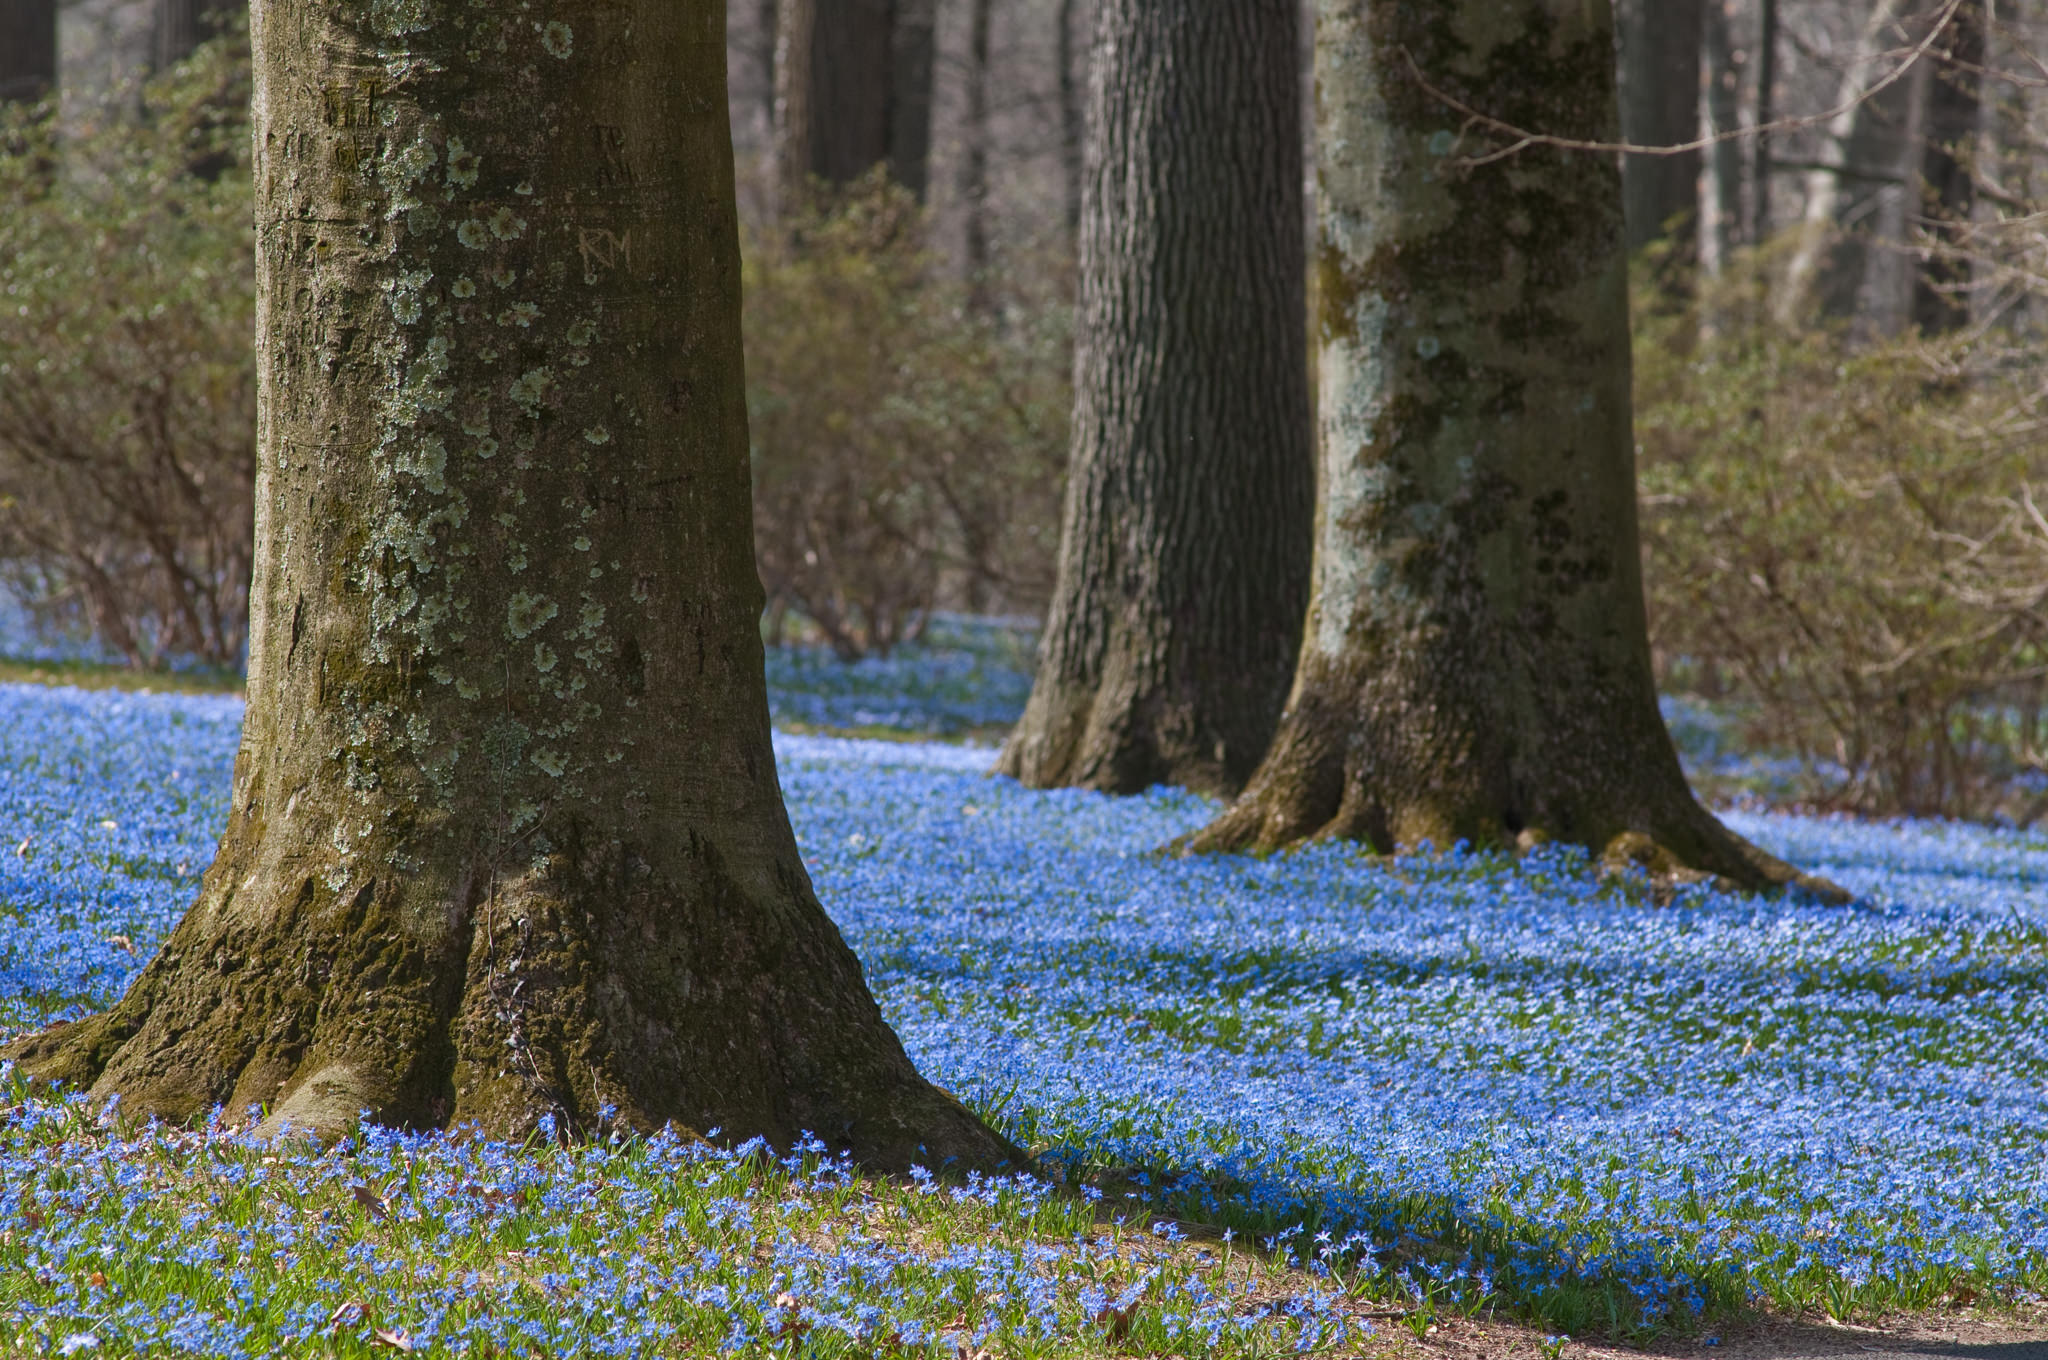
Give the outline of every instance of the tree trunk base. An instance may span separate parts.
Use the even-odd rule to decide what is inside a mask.
[[[757,1135],[786,1150],[806,1131],[872,1169],[1024,1170],[1029,1159],[955,1099],[920,1078],[863,986],[859,967],[796,869],[778,867],[772,883],[750,883],[695,837],[691,883],[663,882],[647,861],[620,843],[571,844],[507,879],[483,870],[463,875],[441,921],[420,921],[417,880],[395,875],[335,893],[310,876],[265,908],[224,889],[250,875],[243,856],[225,848],[201,898],[124,998],[108,1012],[16,1041],[3,1052],[30,1078],[121,1098],[124,1110],[188,1123],[219,1107],[265,1109],[265,1131],[344,1137],[362,1120],[417,1129],[472,1125],[492,1136],[521,1139],[548,1118],[566,1136],[617,1123],[646,1132],[669,1125],[734,1141]]]
[[[1317,739],[1297,712],[1284,725],[1265,764],[1241,797],[1209,825],[1173,843],[1178,853],[1268,853],[1307,843],[1335,840],[1359,841],[1384,854],[1429,843],[1443,850],[1457,843],[1525,851],[1553,840],[1583,845],[1595,855],[1604,874],[1645,873],[1659,895],[1701,881],[1750,892],[1792,888],[1825,902],[1845,905],[1853,895],[1827,879],[1807,874],[1730,831],[1696,801],[1672,762],[1647,761],[1589,798],[1558,787],[1512,801],[1534,812],[1517,815],[1509,800],[1486,797],[1487,784],[1453,790],[1460,780],[1399,789],[1362,773],[1342,742]]]

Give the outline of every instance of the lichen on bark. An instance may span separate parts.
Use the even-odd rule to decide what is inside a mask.
[[[1626,270],[1619,171],[1610,156],[1542,147],[1491,157],[1432,86],[1511,125],[1611,142],[1616,125],[1612,15],[1604,0],[1462,0],[1430,7],[1388,0],[1333,0],[1319,7],[1316,38],[1319,495],[1313,592],[1292,690],[1273,745],[1238,801],[1187,843],[1194,849],[1269,849],[1316,837],[1352,838],[1378,848],[1571,841],[1669,878],[1713,874],[1750,887],[1796,882],[1828,897],[1841,894],[1732,835],[1691,796],[1655,703],[1637,555]]]
[[[707,1],[558,6],[548,22],[457,0],[278,0],[255,9],[261,471],[248,707],[228,827],[196,903],[124,998],[106,1013],[23,1040],[10,1053],[31,1074],[125,1097],[127,1107],[184,1120],[222,1103],[330,1134],[372,1117],[417,1128],[473,1121],[494,1134],[596,1126],[604,1110],[640,1129],[668,1124],[789,1143],[806,1129],[876,1165],[999,1165],[1021,1154],[915,1072],[810,887],[783,808],[769,738],[752,549],[733,181],[724,87],[723,8]]]

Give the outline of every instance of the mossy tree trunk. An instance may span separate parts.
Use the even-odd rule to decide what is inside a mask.
[[[714,0],[557,5],[547,21],[448,0],[271,0],[254,11],[261,459],[250,695],[229,823],[196,904],[116,1007],[15,1046],[24,1067],[173,1120],[262,1101],[283,1121],[332,1133],[358,1117],[423,1128],[469,1121],[514,1136],[546,1117],[587,1130],[609,1105],[630,1125],[762,1134],[785,1146],[805,1128],[877,1165],[998,1164],[1016,1151],[914,1071],[812,890],[786,818],[770,743],[751,540],[734,192],[724,79],[723,8]]]
[[[1432,84],[1517,126],[1612,141],[1616,123],[1611,17],[1605,2],[1466,0],[1428,7],[1383,0],[1325,0],[1316,35],[1321,472],[1313,597],[1292,692],[1271,750],[1237,803],[1191,841],[1195,849],[1272,849],[1316,836],[1361,840],[1378,849],[1557,838],[1633,859],[1667,873],[1689,868],[1756,885],[1794,880],[1795,871],[1730,834],[1692,798],[1655,703],[1639,574],[1631,425],[1630,361],[1621,183],[1612,157],[1540,149],[1478,165],[1460,164],[1459,118],[1411,78],[1410,58]]]
[[[1266,746],[1287,688],[1307,596],[1314,467],[1307,399],[1298,9],[1293,0],[1222,5],[1188,0],[1104,0],[1091,69],[1073,444],[1058,578],[1031,698],[999,768],[1035,786],[1079,786],[1129,793],[1159,782],[1224,793],[1240,788]]]

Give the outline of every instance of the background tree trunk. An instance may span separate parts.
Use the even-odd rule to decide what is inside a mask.
[[[1758,28],[1754,101],[1755,133],[1751,147],[1751,179],[1752,191],[1749,239],[1752,244],[1761,245],[1770,239],[1772,227],[1772,135],[1767,129],[1776,117],[1776,90],[1779,31],[1777,0],[1758,0]]]
[[[1701,44],[1704,29],[1703,0],[1623,0],[1615,14],[1620,27],[1622,139],[1633,144],[1665,146],[1695,141],[1700,129]],[[1624,156],[1623,171],[1627,240],[1631,252],[1668,236],[1684,250],[1697,239],[1701,155],[1696,151],[1672,156]]]
[[[779,182],[785,194],[813,175],[829,184],[850,184],[878,164],[887,164],[891,177],[922,199],[928,184],[936,0],[782,0],[778,18],[776,74],[776,152]]]
[[[751,537],[734,192],[718,0],[631,0],[544,23],[440,0],[399,7],[330,0],[269,0],[255,9],[260,471],[250,695],[228,826],[196,904],[118,1006],[16,1046],[25,1068],[174,1120],[266,1101],[281,1120],[334,1132],[368,1109],[379,1122],[521,1134],[545,1117],[587,1130],[610,1108],[636,1129],[675,1124],[788,1144],[807,1129],[879,1166],[993,1165],[1017,1153],[915,1072],[863,985],[860,967],[815,899],[783,809],[771,751]]]
[[[1983,0],[1963,0],[1938,44],[1927,96],[1926,137],[1921,163],[1922,206],[1933,242],[1914,279],[1913,320],[1924,334],[1938,334],[1958,329],[1969,323],[1970,263],[1960,251],[1975,204],[1975,153],[1980,121],[1982,74],[1986,53],[1986,17]]]
[[[1285,692],[1306,598],[1314,474],[1306,389],[1297,0],[1215,5],[1203,0],[1105,0],[1090,77],[1088,176],[1082,216],[1074,436],[1058,578],[1032,695],[1000,768],[1035,786],[1074,785],[1128,793],[1162,781],[1220,793],[1240,786],[1263,750]]]
[[[1702,234],[1702,260],[1713,273],[1723,270],[1743,241],[1745,223],[1741,206],[1742,167],[1741,144],[1732,136],[1740,127],[1739,69],[1735,62],[1728,13],[1729,0],[1706,0],[1704,8],[1703,57],[1706,68],[1706,102],[1709,130],[1717,136],[1727,136],[1727,140],[1716,141],[1707,151],[1708,180],[1711,187],[1707,202],[1708,230]]]
[[[34,102],[53,92],[57,69],[56,0],[0,0],[0,102]]]
[[[775,212],[784,213],[806,202],[813,165],[813,59],[818,0],[780,0],[776,32],[773,137]]]
[[[887,159],[892,179],[923,201],[928,192],[936,41],[936,0],[895,0],[891,35]]]
[[[1558,838],[1674,873],[1683,865],[1751,884],[1792,880],[1796,872],[1731,835],[1692,798],[1655,703],[1637,554],[1626,256],[1619,177],[1612,157],[1535,149],[1489,165],[1448,166],[1456,120],[1407,74],[1409,54],[1432,83],[1515,124],[1605,141],[1615,136],[1613,39],[1606,6],[1466,0],[1426,7],[1381,0],[1327,0],[1319,13],[1316,48],[1321,464],[1314,592],[1292,693],[1271,750],[1239,800],[1191,842],[1196,849],[1271,849],[1315,836],[1361,840],[1379,849]]]
[[[1075,38],[1078,0],[1057,0],[1056,25],[1057,98],[1059,107],[1060,159],[1065,223],[1069,244],[1078,254],[1084,159],[1083,75],[1079,68]]]
[[[966,111],[965,144],[959,188],[964,216],[963,260],[968,280],[968,302],[973,311],[985,313],[991,310],[990,279],[991,258],[988,217],[988,168],[991,134],[989,100],[991,15],[993,0],[969,0],[969,31],[966,78]]]
[[[216,3],[212,0],[155,0],[154,68],[160,72],[187,58],[214,31]]]
[[[1880,192],[1898,186],[1912,91],[1909,80],[1896,80],[1881,91],[1871,92],[1894,69],[1883,57],[1902,19],[1908,0],[1878,0],[1859,32],[1831,106],[1842,109],[1826,126],[1820,164],[1807,171],[1804,215],[1783,288],[1778,291],[1774,309],[1781,325],[1803,324],[1815,310],[1830,316],[1853,315],[1862,294]]]

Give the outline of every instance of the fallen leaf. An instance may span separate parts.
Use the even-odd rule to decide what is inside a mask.
[[[127,935],[117,934],[106,938],[106,943],[121,949],[132,955],[136,952],[135,945]]]
[[[793,1295],[787,1292],[781,1292],[774,1297],[773,1302],[774,1307],[786,1309],[798,1307],[798,1301]]]
[[[88,1283],[94,1287],[105,1287],[108,1282],[107,1276],[102,1272],[95,1269],[88,1277]]]
[[[371,1214],[374,1219],[381,1221],[388,1217],[389,1207],[386,1201],[366,1185],[358,1184],[352,1186],[353,1195],[358,1204]]]
[[[329,1327],[359,1324],[369,1316],[367,1305],[359,1300],[348,1300],[337,1306],[330,1314],[326,1322]]]
[[[378,1329],[374,1331],[373,1344],[387,1347],[405,1353],[412,1353],[416,1347],[414,1341],[402,1331]]]
[[[18,858],[27,858],[35,840],[32,834],[23,839],[16,848],[15,853]]]

